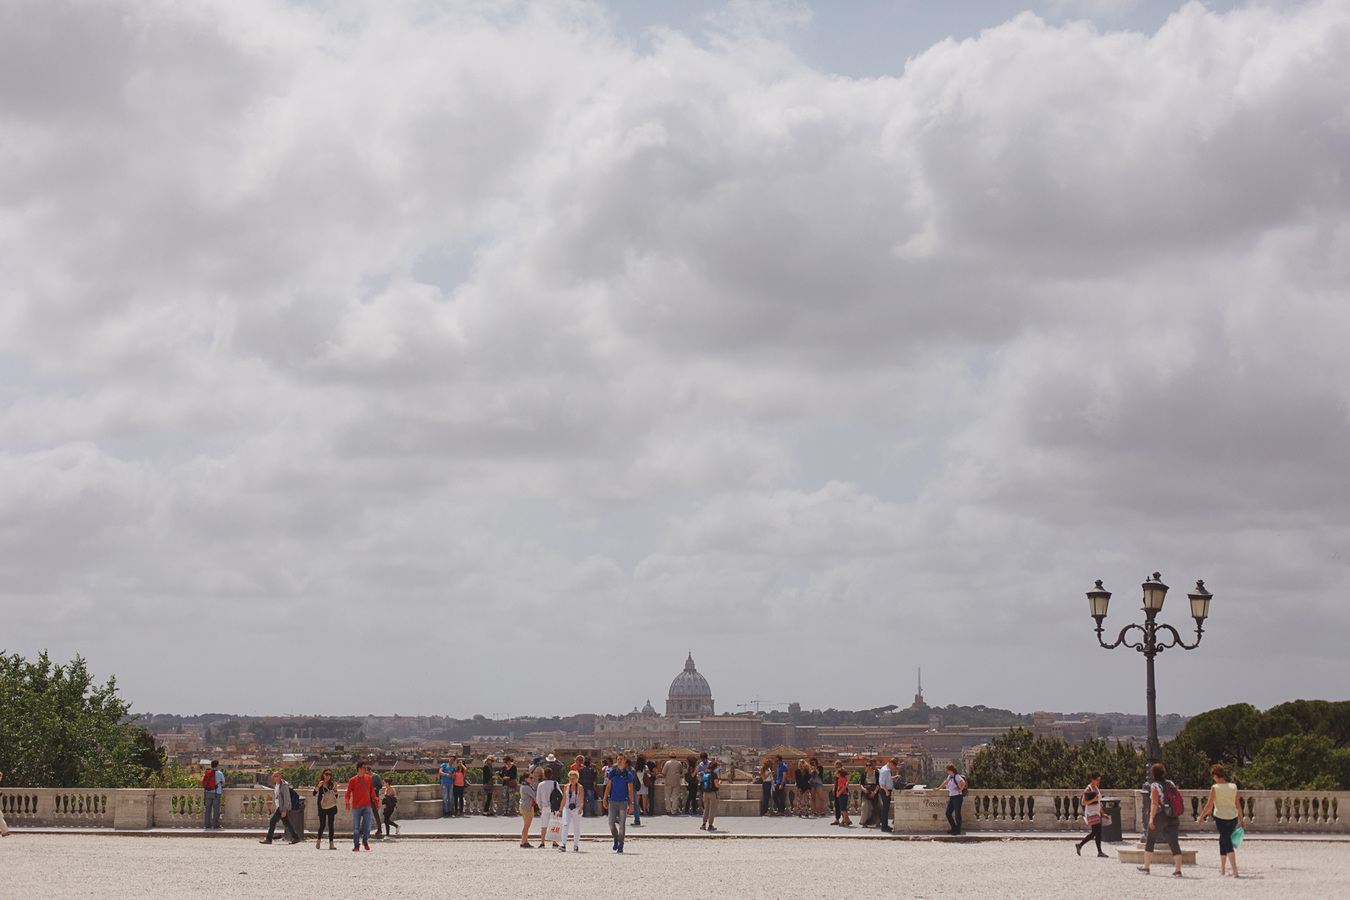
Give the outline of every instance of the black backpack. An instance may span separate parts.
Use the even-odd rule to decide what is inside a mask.
[[[302,800],[300,796],[294,788],[295,787],[289,787],[291,808],[297,810],[302,809]]]
[[[560,810],[563,797],[562,792],[556,781],[549,798],[549,804],[552,811],[556,813]]]

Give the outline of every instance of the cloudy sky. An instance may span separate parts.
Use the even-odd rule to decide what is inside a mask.
[[[1143,660],[1097,649],[1083,593],[1099,577],[1116,593],[1112,629],[1136,616],[1141,579],[1157,568],[1174,590],[1163,618],[1187,626],[1185,591],[1201,577],[1216,595],[1202,650],[1160,658],[1161,708],[1189,713],[1230,701],[1346,696],[1350,623],[1350,2],[1173,3],[1140,0],[800,3],[380,2],[1,0],[0,50],[0,649],[85,656],[143,711],[506,714],[622,711],[663,694],[691,648],[723,711],[754,698],[823,708],[908,703],[921,665],[930,701],[1066,710],[1143,710]]]

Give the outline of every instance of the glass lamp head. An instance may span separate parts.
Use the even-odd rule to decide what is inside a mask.
[[[1162,610],[1168,586],[1161,582],[1161,574],[1156,572],[1142,584],[1144,610],[1156,613]]]
[[[1111,593],[1103,588],[1102,580],[1096,580],[1094,589],[1086,593],[1090,607],[1090,615],[1100,623],[1107,615]]]
[[[1203,621],[1208,617],[1210,602],[1213,596],[1205,589],[1203,580],[1198,580],[1194,591],[1188,594],[1192,616],[1198,623]]]

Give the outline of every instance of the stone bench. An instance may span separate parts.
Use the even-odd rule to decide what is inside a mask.
[[[1118,858],[1120,862],[1138,865],[1142,865],[1144,861],[1145,850],[1138,848],[1122,849],[1118,851]],[[1154,850],[1152,866],[1161,867],[1168,867],[1174,865],[1174,859],[1171,853],[1165,849],[1161,852]],[[1183,850],[1181,854],[1182,866],[1193,866],[1197,864],[1197,851],[1191,850]]]

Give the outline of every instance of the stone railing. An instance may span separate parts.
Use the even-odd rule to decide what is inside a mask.
[[[195,789],[78,789],[0,788],[0,807],[10,827],[147,829],[152,828],[200,829],[202,825],[202,791]],[[1080,832],[1084,830],[1079,790],[979,790],[971,789],[963,803],[963,826],[968,832]],[[1241,797],[1249,828],[1254,834],[1350,834],[1350,792],[1243,791]],[[938,791],[896,791],[891,805],[895,830],[915,834],[946,832],[946,794]],[[264,829],[272,811],[272,793],[267,787],[225,789],[222,799],[222,826],[231,829]],[[438,818],[442,815],[439,784],[399,786],[398,820]],[[758,783],[724,783],[719,795],[721,817],[747,817],[759,814],[761,788]],[[1180,823],[1184,833],[1213,831],[1212,821],[1200,819],[1208,791],[1182,791],[1186,807]],[[1105,791],[1105,797],[1119,799],[1121,820],[1126,831],[1140,831],[1144,804],[1138,791]],[[483,807],[483,786],[474,784],[465,789],[464,812],[479,817]],[[306,804],[301,816],[311,832],[318,821],[310,786],[295,786]],[[515,810],[518,797],[495,786],[493,809],[499,815]],[[665,789],[658,783],[650,806],[657,816],[665,812]],[[862,792],[858,785],[850,785],[849,813],[860,814]],[[350,831],[351,813],[339,802],[335,829]],[[788,810],[796,808],[796,785],[787,786]]]

